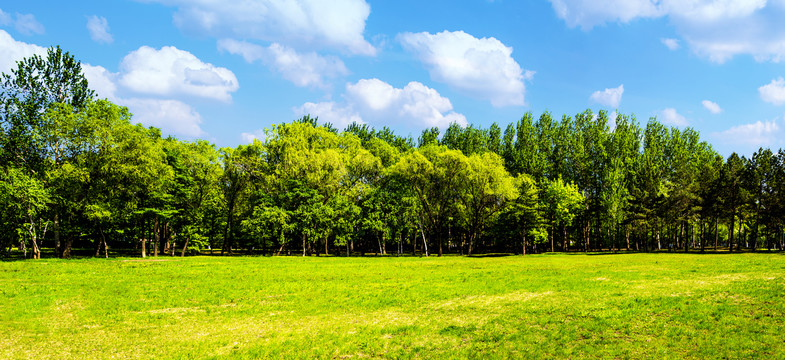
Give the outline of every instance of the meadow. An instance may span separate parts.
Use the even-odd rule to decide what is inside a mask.
[[[0,262],[0,359],[139,359],[158,358],[187,359],[318,358],[322,359],[409,358],[631,358],[672,359],[691,358],[785,358],[785,300],[785,256],[778,254],[566,254],[495,257],[353,257],[202,257],[139,259],[134,258],[61,260],[54,259]]]

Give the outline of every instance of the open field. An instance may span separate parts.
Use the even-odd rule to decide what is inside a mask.
[[[461,257],[403,258],[196,257],[190,258],[53,260],[0,262],[0,358],[75,359],[104,358],[471,358],[785,358],[785,256],[778,254],[656,254],[570,255],[550,255],[472,258]]]

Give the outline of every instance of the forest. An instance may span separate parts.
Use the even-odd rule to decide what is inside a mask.
[[[223,149],[204,140],[186,141],[162,136],[160,129],[136,124],[127,108],[96,97],[82,73],[81,65],[73,56],[56,46],[45,56],[28,57],[2,78],[0,126],[0,258],[14,254],[35,259],[45,256],[71,258],[77,249],[102,258],[116,253],[131,256],[185,256],[191,254],[330,255],[334,256],[414,254],[419,255],[609,251],[699,251],[723,249],[730,251],[782,250],[785,234],[785,152],[761,148],[749,158],[733,153],[726,160],[692,128],[667,127],[653,118],[641,125],[634,116],[587,110],[572,116],[528,113],[503,128],[495,123],[486,128],[453,124],[446,129],[428,128],[416,139],[398,135],[386,126],[378,130],[357,122],[340,131],[330,124],[319,124],[317,114],[267,128],[265,140]]]

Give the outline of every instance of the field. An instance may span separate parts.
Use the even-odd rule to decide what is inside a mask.
[[[723,358],[785,358],[785,256],[778,254],[577,254],[496,257],[392,258],[209,257],[142,259],[97,259],[0,262],[0,359],[179,358],[327,358],[344,359],[381,358]]]

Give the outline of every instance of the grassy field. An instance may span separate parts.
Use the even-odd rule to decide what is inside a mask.
[[[654,254],[568,255],[550,255],[472,258],[461,257],[403,258],[196,257],[192,258],[51,260],[0,262],[0,359],[179,358],[337,358],[629,358],[785,358],[785,256],[778,254]]]

